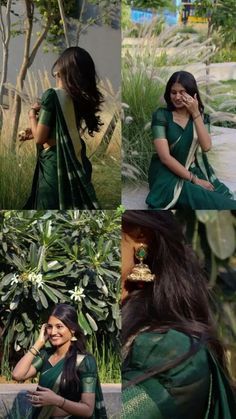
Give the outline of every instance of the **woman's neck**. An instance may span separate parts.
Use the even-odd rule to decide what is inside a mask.
[[[189,113],[187,109],[184,107],[179,109],[174,109],[174,112],[178,114],[179,116],[188,117],[189,117]]]
[[[70,347],[71,343],[70,341],[68,342],[67,342],[64,344],[60,346],[57,346],[55,352],[58,356],[62,356],[66,354],[68,351]]]
[[[56,83],[56,87],[60,89],[64,89],[64,86],[62,81],[59,77],[59,79],[57,79]]]

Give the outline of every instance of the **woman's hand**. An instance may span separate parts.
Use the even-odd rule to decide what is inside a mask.
[[[185,92],[182,95],[182,100],[184,105],[188,111],[192,116],[193,117],[197,116],[199,113],[199,106],[197,98],[197,94],[194,95],[194,97],[191,96]]]
[[[38,114],[40,110],[41,106],[38,102],[37,102],[33,104],[30,109],[28,113],[30,119],[31,116],[32,117],[37,117]]]
[[[193,183],[202,187],[205,189],[212,191],[214,191],[214,186],[208,181],[195,177]]]
[[[34,346],[38,346],[43,347],[48,339],[48,336],[46,328],[47,328],[47,323],[43,324],[40,330],[40,331],[37,341],[36,340],[37,345],[35,344]]]
[[[34,109],[37,114],[40,110],[41,106],[37,101],[36,103],[34,103],[31,107],[31,109]]]
[[[33,406],[38,407],[50,405],[52,405],[58,408],[63,401],[63,398],[51,390],[47,388],[40,386],[39,385],[35,391],[28,391],[27,394],[28,399],[30,400]]]

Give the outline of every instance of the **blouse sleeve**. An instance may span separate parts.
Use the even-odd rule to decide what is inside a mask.
[[[97,381],[97,365],[95,359],[92,355],[86,355],[86,356],[79,367],[79,374],[81,382],[81,393],[95,393]]]
[[[41,350],[39,354],[34,358],[32,362],[32,367],[33,365],[38,373],[42,368],[47,354],[45,350]]]
[[[54,117],[55,113],[55,105],[54,100],[55,94],[54,89],[51,88],[44,92],[41,101],[41,107],[39,115],[39,120],[37,121],[41,124],[51,127],[52,125],[52,121]]]
[[[167,123],[166,114],[166,110],[162,108],[159,108],[153,113],[152,118],[152,124],[151,124],[153,140],[157,139],[161,139],[166,138],[166,129]]]
[[[203,122],[204,120],[204,125],[205,125],[208,132],[209,134],[210,132],[210,117],[209,115],[204,113]]]

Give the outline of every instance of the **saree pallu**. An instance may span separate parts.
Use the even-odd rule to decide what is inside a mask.
[[[236,209],[236,202],[228,188],[216,177],[213,169],[208,162],[206,154],[202,152],[198,146],[197,139],[192,119],[190,118],[184,129],[174,122],[172,112],[165,109],[158,109],[153,115],[152,127],[153,133],[153,138],[160,142],[165,137],[168,141],[171,155],[180,163],[200,179],[206,180],[212,183],[214,187],[214,191],[210,191],[200,186],[192,183],[177,176],[164,165],[160,160],[157,154],[154,154],[151,161],[148,178],[150,191],[147,197],[146,202],[150,208],[159,209],[181,208],[198,209]]]
[[[78,130],[77,125],[73,101],[64,89],[48,89],[44,94],[42,98],[41,109],[39,117],[39,123],[46,125],[50,128],[50,138],[56,139],[56,145],[45,150],[42,146],[38,146],[37,164],[34,176],[31,195],[24,208],[29,209],[98,209],[99,207],[94,189],[91,180],[92,167],[90,162],[86,155],[86,147],[84,142],[80,137]],[[54,159],[50,160],[47,153],[52,154]]]
[[[190,346],[190,338],[174,329],[164,334],[153,332],[140,333],[134,340],[131,351],[122,373],[122,383],[124,387],[122,391],[122,406],[121,419],[128,419],[175,419],[231,419],[235,418],[236,405],[232,391],[223,373],[211,354],[204,346],[200,346],[198,351],[171,369],[153,376],[134,385],[128,386],[129,382],[139,377],[150,368],[157,367],[162,367],[170,361],[174,361],[180,356],[188,353]]]
[[[107,419],[107,416],[101,387],[97,371],[96,361],[92,355],[85,355],[77,354],[76,367],[80,380],[81,389],[75,400],[80,402],[81,394],[84,392],[90,393],[95,393],[95,404],[94,411],[90,419]],[[49,388],[57,394],[60,394],[60,384],[64,363],[64,359],[61,360],[52,367],[48,360],[54,351],[49,350],[40,350],[40,356],[36,356],[32,364],[40,372],[39,385],[43,387]],[[53,417],[52,415],[55,408],[55,406],[45,406],[41,408],[33,407],[31,418],[34,419],[49,419]],[[68,415],[63,417],[63,419],[76,419],[82,416]]]

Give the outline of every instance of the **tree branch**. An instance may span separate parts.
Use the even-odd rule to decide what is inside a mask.
[[[45,26],[43,31],[39,37],[38,38],[33,47],[29,57],[29,67],[31,66],[33,62],[39,47],[40,47],[41,44],[46,37],[48,31],[51,23],[50,19],[48,19],[46,26]]]
[[[67,47],[70,47],[70,41],[69,39],[67,26],[66,17],[64,10],[63,5],[61,0],[58,0],[58,4],[61,18],[63,23],[64,33]]]

